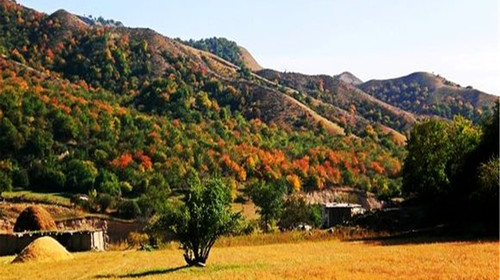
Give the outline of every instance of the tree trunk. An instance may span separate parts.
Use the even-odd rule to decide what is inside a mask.
[[[184,255],[184,258],[188,266],[206,267],[206,257],[202,256],[194,257],[190,258],[187,254],[186,252]]]

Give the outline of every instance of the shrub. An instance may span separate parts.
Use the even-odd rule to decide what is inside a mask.
[[[134,232],[130,232],[127,238],[127,242],[130,248],[131,247],[136,247],[143,246],[149,243],[149,238],[148,234],[144,233]]]
[[[0,170],[0,196],[2,192],[3,192],[12,190],[12,179],[8,175],[7,173]]]
[[[139,217],[141,214],[141,210],[136,200],[122,200],[117,206],[117,212],[120,217],[127,219],[133,219]]]
[[[259,221],[255,219],[251,220],[244,220],[242,219],[238,224],[234,230],[232,234],[235,235],[248,235],[258,231],[259,227]]]
[[[95,206],[97,206],[99,212],[105,213],[108,208],[112,207],[114,203],[114,199],[111,195],[107,194],[99,194],[96,198],[94,202]]]
[[[16,188],[17,187],[25,188],[29,186],[29,179],[27,171],[25,169],[21,169],[17,168],[13,170],[12,178],[13,184]]]

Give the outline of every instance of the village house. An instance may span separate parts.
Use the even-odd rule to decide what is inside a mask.
[[[342,224],[350,220],[354,216],[360,214],[364,214],[365,210],[362,206],[358,204],[348,203],[327,203],[323,205],[322,214],[322,220],[323,220],[322,224],[324,228],[327,228]]]

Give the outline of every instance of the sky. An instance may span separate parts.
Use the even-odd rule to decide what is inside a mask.
[[[363,80],[395,78],[419,71],[433,72],[464,86],[471,85],[475,88],[500,96],[500,0],[328,0],[184,0],[180,1],[162,0],[91,0],[79,1],[57,0],[44,1],[36,0],[17,0],[21,4],[49,14],[61,8],[80,15],[102,16],[107,19],[118,20],[131,27],[148,27],[170,38],[195,39],[211,37],[225,37],[248,49],[263,67],[283,71],[335,75],[347,70]]]

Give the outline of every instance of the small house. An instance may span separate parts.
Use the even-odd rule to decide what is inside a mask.
[[[337,225],[342,224],[350,220],[354,216],[360,214],[364,214],[365,210],[362,206],[358,204],[346,203],[327,203],[323,205],[322,213],[323,227],[328,228]]]

